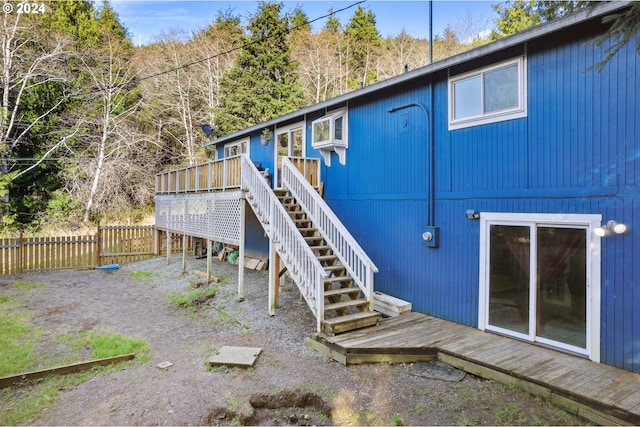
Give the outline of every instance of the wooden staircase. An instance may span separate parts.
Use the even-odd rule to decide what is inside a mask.
[[[304,211],[292,195],[286,190],[274,190],[275,195],[288,213],[299,231],[329,276],[324,279],[324,319],[321,323],[322,332],[329,335],[333,335],[377,324],[381,313],[374,312],[369,301],[363,297],[360,288],[355,285],[353,280],[325,240],[314,226]]]

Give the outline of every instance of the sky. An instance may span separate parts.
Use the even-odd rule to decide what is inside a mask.
[[[111,0],[110,4],[116,10],[123,25],[128,29],[135,44],[144,45],[154,41],[160,35],[169,33],[173,30],[184,30],[187,35],[205,28],[212,23],[221,11],[232,10],[233,15],[240,16],[244,25],[248,22],[248,18],[258,10],[258,1],[226,1],[192,0],[175,1],[163,0]],[[417,1],[368,0],[360,5],[372,11],[376,18],[376,25],[382,37],[395,36],[403,30],[415,38],[429,38],[429,1]],[[473,30],[476,34],[489,29],[496,14],[490,7],[499,0],[490,1],[478,0],[473,1],[443,0],[433,0],[433,36],[442,35],[447,25]],[[337,11],[359,1],[342,1],[300,0],[298,1],[282,1],[285,12],[293,10],[298,4],[310,20],[326,15],[330,7]],[[358,6],[354,6],[335,15],[343,25],[347,23]],[[323,26],[324,20],[313,23],[313,29],[318,30]]]

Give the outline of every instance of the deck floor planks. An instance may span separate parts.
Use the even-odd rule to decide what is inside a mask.
[[[501,362],[495,363],[502,368],[517,375],[522,376],[524,372],[531,372],[526,376],[533,375],[533,372],[544,370],[549,365],[554,363],[554,358],[549,356],[548,354],[528,351],[524,349],[520,348],[514,353],[518,353],[519,357],[506,360]]]
[[[484,341],[482,339],[485,335],[483,332],[478,334],[464,334],[462,338],[443,345],[441,347],[443,350],[454,353],[464,353],[471,347],[472,347],[480,341]],[[500,338],[496,335],[485,334],[489,339],[493,339]]]
[[[571,390],[581,390],[582,385],[593,379],[593,369],[584,370],[579,368],[579,365],[576,365],[575,368],[549,381],[549,384],[558,389]]]
[[[528,354],[518,349],[514,349],[511,343],[505,341],[505,342],[500,343],[499,347],[490,352],[479,355],[477,358],[487,364],[498,366],[506,371],[511,371],[516,367],[522,367],[525,360]]]
[[[555,379],[563,375],[570,374],[568,373],[574,374],[576,369],[574,364],[561,359],[555,358],[552,362],[546,363],[539,368],[533,367],[529,370],[524,370],[518,373],[523,376],[530,376],[540,382],[545,383],[549,383]]]
[[[619,380],[602,389],[599,393],[596,394],[596,398],[606,404],[618,406],[624,409],[628,410],[640,403],[640,383],[637,379],[629,378],[620,378]]]
[[[606,365],[595,363],[583,358],[478,330],[417,313],[409,313],[402,316],[382,320],[378,326],[323,339],[339,352],[341,348],[346,353],[375,355],[377,349],[383,354],[418,354],[421,350],[442,353],[501,372],[531,383],[541,385],[555,394],[590,407],[590,403],[598,402],[600,409],[632,421],[640,420],[640,375]]]
[[[429,322],[430,318],[426,316],[423,317],[415,316],[415,313],[410,313],[406,315],[384,319],[380,322],[378,326],[374,326],[369,328],[365,328],[349,333],[341,334],[333,336],[327,338],[331,343],[343,345],[354,345],[361,340],[365,341],[369,340],[373,336],[379,336],[383,334],[397,334],[399,330],[412,325]]]
[[[626,397],[620,400],[617,405],[621,407],[626,408],[631,412],[635,413],[640,414],[640,384],[633,386],[634,392],[630,394]]]
[[[491,352],[504,338],[496,335],[488,336],[487,337],[473,336],[471,340],[463,340],[462,345],[456,352],[468,358],[472,358],[477,359],[478,356],[484,354]]]
[[[423,336],[421,337],[418,331],[411,331],[414,333],[406,333],[399,335],[387,335],[374,337],[373,339],[356,343],[350,343],[346,348],[358,348],[381,349],[387,348],[402,349],[408,349],[420,347],[431,347],[426,341]]]
[[[389,341],[402,342],[402,336],[406,334],[413,329],[420,329],[420,325],[425,321],[418,321],[414,323],[410,323],[405,326],[404,323],[399,323],[387,324],[382,327],[377,327],[369,328],[368,334],[358,334],[354,336],[344,336],[340,335],[328,338],[329,342],[343,346],[347,348],[368,346],[369,347],[384,347]]]
[[[622,376],[619,372],[607,370],[600,375],[595,376],[592,380],[585,383],[581,386],[581,392],[594,397],[597,400],[602,401],[606,398],[610,398],[610,396],[616,392],[616,389],[623,388],[632,379],[626,376]]]
[[[564,357],[555,357],[552,364],[550,363],[552,369],[545,372],[539,372],[536,377],[539,381],[556,386],[558,388],[562,388],[560,384],[567,378],[573,377],[574,379],[581,375],[585,370],[581,364],[585,361],[570,355],[561,355]]]

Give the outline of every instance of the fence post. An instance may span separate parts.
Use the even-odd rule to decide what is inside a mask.
[[[182,242],[183,248],[182,267],[182,271],[185,272],[186,270],[187,260],[186,262],[187,256],[187,235],[183,234]]]
[[[101,232],[100,223],[98,220],[97,225],[97,229],[95,243],[96,247],[95,252],[95,266],[100,266],[100,259],[101,239]]]
[[[153,229],[153,249],[155,257],[160,255],[160,233],[156,226],[154,224]]]
[[[170,264],[171,256],[171,233],[167,228],[166,233],[166,253],[167,251],[166,258],[166,265]]]
[[[17,268],[19,273],[23,273],[24,272],[25,260],[25,256],[26,254],[23,246],[24,244],[23,235],[23,231],[21,230],[20,232],[18,245],[19,243],[18,252],[18,264]]]

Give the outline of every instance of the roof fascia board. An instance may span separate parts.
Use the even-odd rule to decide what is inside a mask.
[[[388,79],[383,81],[295,111],[202,144],[203,147],[215,145],[249,136],[267,127],[271,127],[281,122],[298,119],[315,112],[325,109],[329,110],[336,106],[345,104],[349,101],[366,96],[370,94],[417,78],[426,76],[475,59],[539,38],[601,16],[607,15],[617,10],[625,8],[633,2],[611,1],[613,2],[605,2],[569,15],[563,18],[552,21],[459,54]]]

